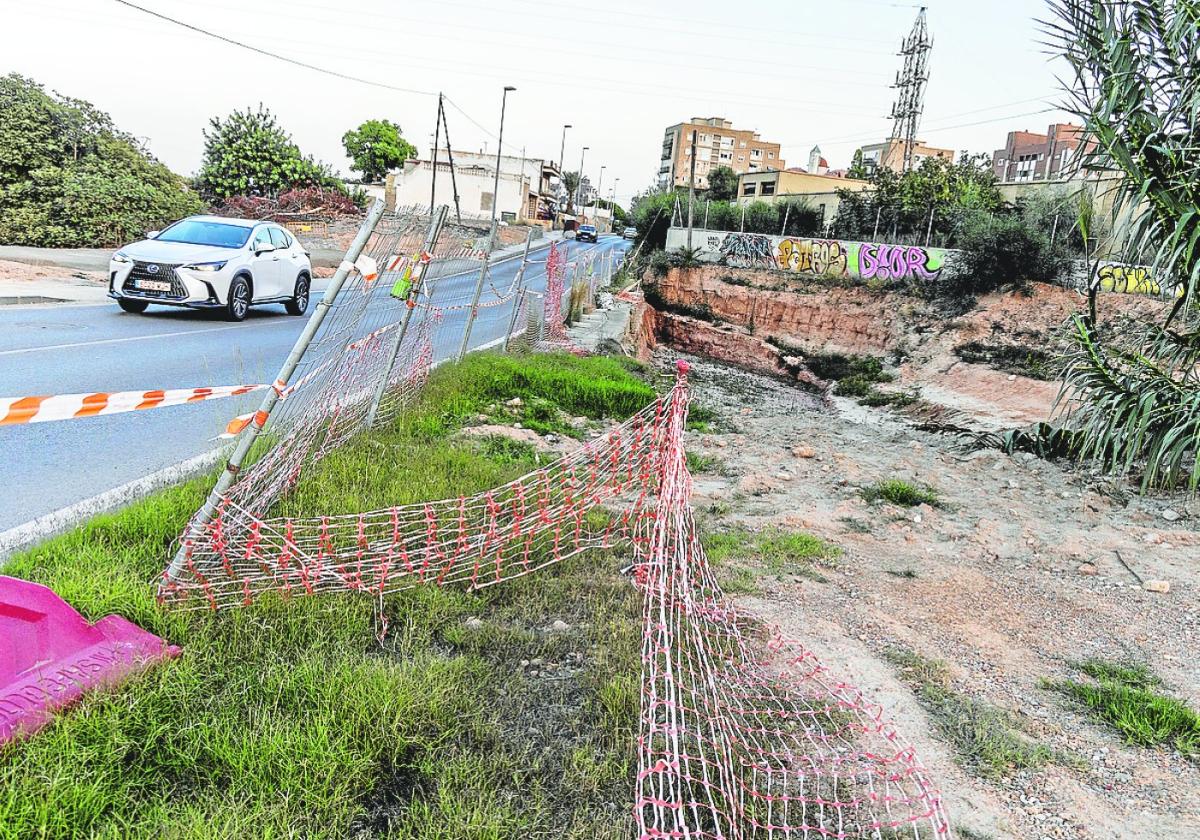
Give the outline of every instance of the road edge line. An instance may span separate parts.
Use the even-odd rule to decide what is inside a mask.
[[[96,516],[114,512],[157,491],[205,473],[217,465],[225,454],[226,447],[218,447],[73,504],[0,532],[0,571],[15,554],[65,532]]]

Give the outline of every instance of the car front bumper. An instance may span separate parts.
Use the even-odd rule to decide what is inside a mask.
[[[148,277],[142,269],[143,263],[112,263],[110,265],[108,296],[115,299],[123,298],[163,305],[202,309],[207,308],[218,308],[224,305],[217,294],[216,287],[227,288],[227,282],[222,282],[221,273],[215,273],[211,280],[199,278],[196,272],[181,270],[179,265],[156,264],[159,270],[153,277]],[[169,289],[146,289],[138,287],[143,280],[152,280],[157,284],[169,285]]]

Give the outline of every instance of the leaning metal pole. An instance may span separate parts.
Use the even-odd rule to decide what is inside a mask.
[[[271,388],[267,390],[261,404],[252,421],[242,433],[231,456],[200,511],[191,521],[178,549],[166,571],[166,575],[172,580],[176,579],[183,568],[191,543],[201,535],[205,526],[212,518],[225,494],[234,483],[245,459],[295,371],[328,313],[384,212],[386,203],[376,199],[340,265],[280,370]]]
[[[533,233],[531,228],[527,233],[525,248],[522,259],[514,285],[514,303],[513,314],[503,339],[503,349],[507,351],[513,330],[519,315],[520,308],[523,304],[524,296],[522,286],[523,278],[528,261]]]
[[[490,248],[484,252],[482,263],[473,294],[471,305],[468,311],[467,320],[464,330],[463,337],[456,359],[461,360],[465,355],[469,347],[470,338],[484,284],[489,268]],[[489,236],[489,246],[494,244],[497,231],[494,221]]]
[[[366,427],[371,428],[387,388],[389,379],[407,333],[428,265],[425,261],[425,257],[433,253],[439,236],[448,214],[448,206],[444,204],[432,215],[427,235],[414,265],[414,276],[405,298],[405,311],[388,355],[383,374],[378,383],[365,420]]]

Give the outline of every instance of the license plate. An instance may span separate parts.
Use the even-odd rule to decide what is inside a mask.
[[[171,286],[170,282],[142,279],[137,281],[137,288],[143,290],[163,292],[171,292]]]

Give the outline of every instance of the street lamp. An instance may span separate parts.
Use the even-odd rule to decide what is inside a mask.
[[[562,139],[560,147],[560,154],[559,171],[562,172],[564,160],[565,146],[565,136],[567,129],[574,127],[568,123],[563,126]]]
[[[618,177],[614,179],[610,201],[611,232],[615,231],[616,226],[615,205],[615,200],[617,192],[617,185],[619,182],[620,178]]]
[[[578,172],[576,195],[576,204],[579,205],[581,200],[582,192],[582,188],[583,170],[585,154],[589,147],[583,146],[581,152],[581,160]],[[580,208],[581,214],[582,216],[582,208]]]
[[[474,291],[457,357],[461,359],[469,348],[473,325],[476,318],[483,287],[489,269],[489,256],[496,244],[498,195],[498,188],[503,146],[503,132],[507,93],[517,88],[506,85],[503,89],[501,114],[493,192],[488,247],[484,253]]]
[[[493,240],[489,243],[489,247],[495,244],[494,240],[496,233],[496,221],[498,201],[498,186],[500,171],[502,151],[502,142],[507,93],[517,89],[512,86],[504,86],[502,97],[502,106],[497,151],[497,158],[493,194],[490,236]]]

